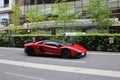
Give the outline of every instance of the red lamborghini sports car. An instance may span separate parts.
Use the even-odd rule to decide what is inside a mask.
[[[34,43],[33,42],[24,44],[24,50],[26,54],[31,56],[34,55],[40,55],[44,54],[55,55],[61,56],[65,58],[76,57],[82,57],[86,55],[87,53],[86,54],[87,51],[84,47],[78,44],[73,44],[73,45],[63,42],[59,41],[45,40],[41,40],[43,41],[39,41]]]

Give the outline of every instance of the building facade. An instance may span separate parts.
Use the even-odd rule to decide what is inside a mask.
[[[10,19],[10,15],[9,15],[12,11],[12,5],[15,5],[15,0],[0,0],[0,27],[4,27],[6,23],[8,23]]]
[[[30,12],[30,8],[32,8],[30,7],[39,9],[43,12],[44,12],[45,15],[54,15],[54,12],[52,10],[52,6],[56,5],[55,2],[56,0],[20,0],[20,2],[21,7],[20,7],[22,11],[22,15],[25,17],[28,12]],[[67,7],[70,7],[71,8],[71,12],[74,13],[80,13],[77,15],[82,15],[82,17],[78,18],[82,20],[77,20],[76,19],[76,25],[74,26],[78,26],[82,24],[78,24],[77,23],[79,23],[79,21],[81,21],[83,26],[87,26],[89,25],[89,21],[87,19],[88,17],[84,11],[85,9],[86,11],[88,4],[89,6],[90,0],[67,0],[66,3]],[[4,21],[8,20],[8,22],[10,18],[9,15],[12,11],[12,5],[13,5],[19,1],[19,0],[1,0],[0,5],[0,23],[6,22]],[[117,18],[118,21],[120,21],[120,0],[108,0],[108,9],[110,9],[111,10],[113,14],[109,16],[116,18]],[[53,26],[50,24],[53,24],[53,22],[47,21],[47,22],[46,26],[47,25]],[[120,26],[120,25],[115,24],[117,25],[115,26]],[[0,25],[1,28],[1,24]],[[58,0],[59,1],[61,0]],[[87,24],[84,24],[85,23]]]
[[[82,26],[82,28],[86,26],[86,27],[90,26],[91,23],[90,22],[88,19],[89,17],[87,16],[85,11],[87,10],[87,6],[90,4],[90,0],[67,0],[66,3],[67,7],[71,8],[71,12],[77,15],[80,15],[79,20],[77,20],[73,23],[75,23],[74,26],[80,26],[80,29]],[[21,0],[21,7],[24,17],[26,14],[26,13],[30,12],[30,8],[32,8],[30,7],[39,9],[43,12],[44,12],[45,15],[54,15],[54,12],[52,10],[52,6],[57,5],[55,2],[57,0]],[[116,23],[112,26],[116,26],[112,28],[116,28],[114,29],[110,28],[115,31],[109,31],[112,32],[120,32],[120,23],[117,22],[120,22],[120,0],[108,0],[107,4],[108,8],[108,9],[112,11],[112,15],[108,15],[112,18],[116,18],[115,22],[116,20]],[[50,26],[54,26],[53,24],[55,23],[52,21],[46,21],[46,27],[47,25]]]
[[[55,1],[57,0],[21,0],[21,5],[25,7],[21,9],[26,11],[25,12],[29,11],[28,7],[30,7],[30,6],[35,8],[39,8],[43,10],[41,11],[45,11],[46,14],[51,13],[52,13],[51,8],[54,4],[55,6]],[[67,0],[67,4],[69,8],[70,6],[76,14],[79,10],[80,11],[82,12],[82,10],[83,10],[87,7],[90,2],[90,0]],[[108,0],[108,9],[112,11],[113,13],[114,14],[110,16],[113,16],[119,19],[120,21],[120,0]]]

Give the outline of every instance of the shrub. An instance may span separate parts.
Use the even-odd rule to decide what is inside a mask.
[[[85,35],[69,36],[64,36],[64,40],[69,43],[77,43],[83,46],[88,50],[97,51],[111,51],[120,52],[120,34],[85,34]],[[63,40],[63,36],[56,35],[58,36],[50,35],[37,35],[39,34],[34,35],[30,34],[31,35],[17,35],[13,36],[13,40],[15,45],[13,46],[18,47],[23,47],[25,42],[32,42],[32,38],[35,37],[36,39],[36,41],[47,39],[47,40],[51,39],[49,40]],[[4,46],[8,45],[9,41],[7,38],[1,38],[0,36],[0,46],[1,46],[5,45]],[[114,39],[114,43],[109,43],[109,37],[112,37]]]
[[[6,37],[4,37],[0,36],[0,46],[5,47],[7,47],[9,44],[9,39]]]

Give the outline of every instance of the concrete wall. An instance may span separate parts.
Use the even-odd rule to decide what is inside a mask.
[[[6,7],[4,7],[0,8],[0,13],[3,13],[12,11],[12,5],[15,5],[15,0],[9,0],[9,5]]]

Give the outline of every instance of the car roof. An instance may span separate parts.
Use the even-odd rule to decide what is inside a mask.
[[[55,43],[53,44],[58,43],[57,41],[49,40],[43,40],[44,43]]]
[[[43,40],[43,42],[54,42],[51,40]]]

